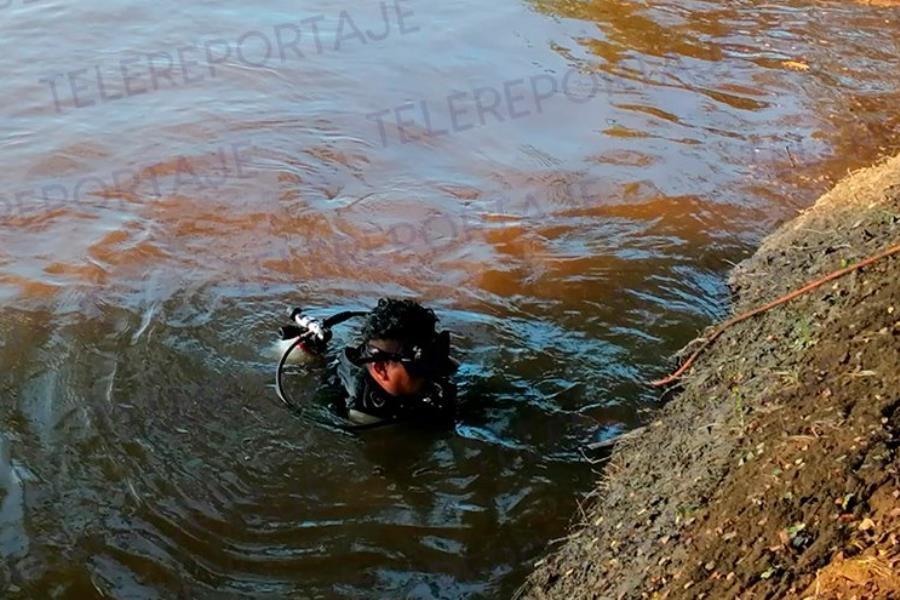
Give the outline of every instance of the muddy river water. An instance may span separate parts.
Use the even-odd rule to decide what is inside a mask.
[[[897,9],[846,2],[651,0],[526,0],[338,3],[330,0],[196,1],[0,0],[0,71],[3,75],[0,143],[0,551],[0,596],[29,598],[510,597],[551,539],[560,537],[597,476],[580,452],[584,445],[636,426],[659,398],[640,382],[665,371],[670,355],[728,308],[727,270],[768,233],[848,170],[898,149],[900,15]],[[341,436],[287,412],[274,397],[271,343],[289,305],[302,305],[318,314],[370,306],[382,295],[413,296],[434,307],[455,337],[464,410],[454,432],[434,433],[400,427],[356,437]],[[294,376],[294,394],[314,403],[317,379]]]

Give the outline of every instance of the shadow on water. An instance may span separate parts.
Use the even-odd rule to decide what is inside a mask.
[[[546,529],[571,507],[571,490],[555,488],[548,468],[588,480],[576,457],[561,452],[561,434],[575,447],[592,431],[593,421],[548,413],[534,401],[552,402],[521,379],[495,377],[470,362],[461,378],[466,409],[455,431],[418,430],[401,424],[355,436],[342,435],[290,413],[271,393],[272,364],[265,356],[279,312],[271,301],[261,302],[274,310],[244,315],[244,300],[231,302],[220,312],[198,319],[188,311],[191,299],[176,297],[139,314],[120,308],[100,307],[92,318],[39,311],[4,313],[4,390],[19,390],[4,406],[1,420],[15,450],[17,469],[6,470],[5,552],[14,557],[16,544],[27,544],[15,568],[33,590],[51,588],[55,577],[79,563],[91,565],[92,579],[69,582],[69,589],[146,590],[286,593],[301,588],[312,594],[330,595],[338,579],[345,594],[419,594],[422,585],[469,593],[488,593],[486,581],[521,568],[524,558],[537,553],[544,540],[517,532],[523,520]],[[320,402],[317,383],[300,374],[292,382],[302,402]],[[497,554],[511,537],[522,542],[500,562]],[[458,312],[452,319],[462,341],[468,339],[465,321]],[[22,515],[22,489],[27,491],[30,518]],[[326,418],[326,404],[307,408]],[[468,348],[462,352],[475,357],[487,349]]]

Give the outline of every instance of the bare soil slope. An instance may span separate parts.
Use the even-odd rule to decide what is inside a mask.
[[[614,452],[593,504],[562,548],[540,563],[521,593],[527,598],[900,598],[900,257],[895,255],[728,330],[685,377],[683,393],[662,409],[643,433],[624,440]],[[731,276],[736,314],[758,306],[828,273],[900,243],[900,156],[851,175],[818,201],[815,206],[778,230]]]

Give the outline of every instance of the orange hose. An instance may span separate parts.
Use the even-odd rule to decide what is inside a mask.
[[[896,245],[878,254],[867,258],[853,265],[835,271],[820,279],[816,280],[769,303],[729,319],[714,332],[706,338],[702,345],[684,362],[680,368],[671,375],[663,379],[650,382],[652,387],[662,387],[680,379],[682,375],[690,369],[697,358],[726,330],[734,325],[771,309],[819,287],[829,282],[895,254],[900,253],[900,245]]]

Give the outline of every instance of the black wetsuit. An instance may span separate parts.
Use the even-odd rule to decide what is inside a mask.
[[[393,396],[384,391],[378,383],[373,380],[366,367],[355,364],[351,358],[354,351],[351,347],[338,352],[336,372],[339,379],[335,383],[343,389],[343,399],[335,403],[336,412],[341,416],[357,423],[365,425],[383,422],[412,421],[437,425],[452,425],[456,408],[456,387],[449,377],[442,377],[426,382],[423,393],[413,397],[405,397]]]

